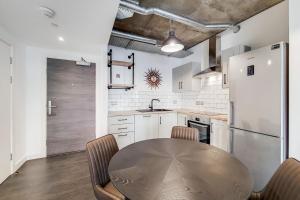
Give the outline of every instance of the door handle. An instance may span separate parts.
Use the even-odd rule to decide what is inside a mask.
[[[57,108],[57,106],[52,105],[52,101],[50,99],[48,102],[48,108],[47,106],[48,110],[47,108],[48,112],[48,116],[53,116],[52,111],[53,108]]]
[[[230,129],[230,145],[229,143],[230,147],[230,153],[233,154],[233,144],[234,140],[233,142],[234,138],[234,134],[232,129]]]
[[[234,102],[232,101],[230,101],[230,126],[233,126],[234,124]]]

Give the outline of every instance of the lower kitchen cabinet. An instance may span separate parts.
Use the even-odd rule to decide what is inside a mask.
[[[211,122],[211,134],[210,138],[211,144],[212,145],[221,149],[228,152],[230,151],[230,140],[229,127],[226,121],[216,120],[212,119]]]
[[[172,127],[177,126],[177,113],[165,113],[163,114],[159,114],[158,116],[159,120],[158,131],[159,135],[157,136],[160,138],[170,138],[171,136]]]
[[[124,148],[124,147],[133,143],[134,143],[134,116],[132,115],[128,115],[130,116],[119,116],[109,117],[108,120],[108,133],[114,135],[115,138],[119,148],[120,149]]]
[[[125,132],[123,133],[113,134],[115,138],[118,145],[119,149],[121,149],[133,143],[134,143],[134,132]]]
[[[147,114],[143,115],[135,115],[135,142],[143,141],[144,140],[153,139],[158,137],[158,114]]]
[[[188,126],[187,121],[189,120],[189,116],[185,114],[178,113],[177,116],[177,123],[178,121],[177,125],[179,126],[183,126],[187,127]]]

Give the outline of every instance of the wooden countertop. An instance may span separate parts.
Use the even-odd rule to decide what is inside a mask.
[[[196,115],[194,114],[208,116],[212,119],[228,122],[228,115],[224,114],[209,112],[202,111],[193,109],[189,109],[181,108],[179,109],[169,109],[172,111],[157,111],[149,113],[145,112],[140,112],[135,110],[117,111],[110,111],[108,114],[109,117],[121,116],[136,115],[154,114],[167,113],[175,113],[173,112],[189,115]]]

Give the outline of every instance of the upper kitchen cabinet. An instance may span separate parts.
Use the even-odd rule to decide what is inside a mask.
[[[228,88],[229,86],[228,76],[230,75],[228,73],[229,69],[229,61],[230,57],[241,54],[242,53],[246,52],[251,50],[251,47],[242,45],[240,45],[238,46],[233,47],[222,51],[221,56],[222,75],[222,82],[223,88]]]
[[[193,76],[201,71],[201,67],[200,63],[195,62],[191,62],[175,68],[174,67],[172,71],[173,85],[173,92],[179,92],[192,91],[196,91],[200,89],[201,87],[201,80],[193,78]]]

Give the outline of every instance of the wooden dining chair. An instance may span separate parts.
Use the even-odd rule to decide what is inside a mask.
[[[260,192],[253,192],[249,200],[300,200],[300,162],[294,159],[290,158],[291,159],[286,160],[279,168],[273,176],[270,181],[264,189]]]
[[[125,200],[125,198],[112,184],[109,177],[108,170],[108,166],[111,159],[119,150],[114,136],[110,134],[99,138],[92,141],[88,142],[86,146],[91,180],[95,196],[99,200]]]
[[[195,141],[199,142],[199,133],[198,129],[194,128],[179,126],[175,126],[172,128],[171,137],[172,138],[177,139],[181,139]]]

